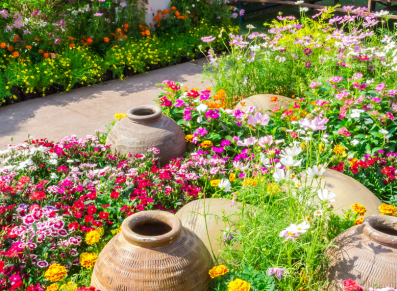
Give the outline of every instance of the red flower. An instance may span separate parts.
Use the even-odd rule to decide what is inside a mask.
[[[91,215],[86,215],[84,219],[85,219],[86,222],[89,222],[93,220],[95,218]]]
[[[23,281],[19,281],[17,282],[13,285],[11,286],[10,291],[16,290],[17,289],[23,286]]]
[[[44,192],[42,191],[36,191],[38,192],[34,192],[30,197],[30,200],[40,200],[46,198],[46,196]]]
[[[68,227],[70,230],[74,230],[78,228],[79,226],[80,225],[76,222],[73,222],[69,224]]]
[[[109,217],[109,213],[104,212],[100,212],[102,213],[99,213],[99,218],[102,219],[107,219]]]
[[[363,291],[363,288],[357,284],[354,280],[350,279],[348,280],[346,280],[342,283],[344,283],[345,290],[348,291]]]
[[[4,261],[0,261],[0,272],[2,272],[4,268],[5,264]]]
[[[75,208],[79,208],[84,209],[85,207],[84,203],[83,201],[79,199],[80,200],[75,201],[73,205],[74,205]]]
[[[102,221],[93,221],[92,224],[97,227],[101,227],[103,223]]]
[[[89,205],[87,208],[87,212],[90,214],[95,214],[97,210],[96,206],[94,205]]]
[[[113,199],[115,199],[119,197],[119,193],[114,191],[114,192],[111,193],[110,197]]]

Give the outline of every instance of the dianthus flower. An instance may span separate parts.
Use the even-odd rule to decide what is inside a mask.
[[[228,286],[228,291],[249,291],[251,286],[249,283],[243,280],[239,279],[234,279],[236,280],[231,281]]]
[[[65,267],[55,263],[56,264],[52,264],[47,270],[44,275],[46,278],[48,280],[52,282],[62,281],[61,280],[67,275],[67,271]]]
[[[86,238],[86,242],[88,245],[92,245],[99,241],[100,237],[101,237],[100,233],[96,230],[94,230],[87,233],[85,240]]]
[[[364,216],[365,212],[367,211],[365,207],[362,205],[358,203],[354,203],[356,204],[351,205],[351,209],[352,208],[354,212],[358,213],[360,216]]]
[[[229,271],[225,265],[220,265],[212,268],[209,272],[209,274],[212,279],[225,274]]]
[[[90,269],[94,266],[96,261],[97,261],[98,255],[97,255],[94,253],[82,253],[80,256],[80,262],[82,266],[88,269]]]

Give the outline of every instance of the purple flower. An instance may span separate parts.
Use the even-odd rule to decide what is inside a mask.
[[[8,17],[8,11],[6,10],[0,10],[0,15],[4,17],[3,18],[7,19]]]
[[[239,13],[241,17],[242,16],[243,16],[245,12],[244,8],[243,10],[242,8]]]
[[[104,14],[102,13],[95,13],[94,16],[99,17],[100,17]]]
[[[310,61],[310,60],[306,62],[305,67],[308,69],[312,67],[312,65]]]
[[[284,271],[286,270],[282,268],[269,268],[268,273],[268,275],[276,275],[274,276],[278,277],[278,278],[280,282]]]
[[[306,48],[302,51],[307,55],[308,55],[308,56],[312,54],[312,50],[310,48]]]
[[[211,149],[216,153],[222,153],[224,150],[224,148],[222,147],[212,147]]]
[[[230,145],[232,143],[228,140],[223,140],[221,144],[222,147]]]
[[[60,40],[61,41],[58,37],[54,42],[55,45],[59,44]]]
[[[203,37],[200,39],[204,42],[208,43],[214,41],[216,38],[212,36],[206,36],[208,37]]]
[[[198,135],[202,137],[206,135],[208,132],[205,128],[199,127],[201,128],[198,128],[194,134],[195,136],[199,136]]]
[[[232,16],[233,18],[237,18],[238,16],[238,14],[237,13],[233,13]]]

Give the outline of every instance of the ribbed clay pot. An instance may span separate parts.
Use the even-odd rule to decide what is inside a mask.
[[[179,210],[176,215],[181,221],[183,226],[193,231],[204,243],[212,255],[218,256],[223,243],[222,241],[223,233],[225,230],[225,225],[221,218],[223,215],[228,216],[231,222],[238,221],[241,210],[241,204],[239,201],[232,206],[232,201],[227,199],[208,198],[193,201],[188,203]],[[227,225],[228,229],[233,229],[233,225]],[[204,215],[204,214],[206,214],[206,221]]]
[[[160,107],[156,105],[146,105],[134,107],[127,112],[127,118],[124,118],[115,125],[110,132],[106,141],[106,145],[111,145],[112,150],[123,153],[140,154],[145,154],[149,148],[155,147],[160,151],[159,155],[162,166],[170,160],[182,156],[186,150],[186,146],[185,135],[183,131],[174,120],[163,114]]]
[[[320,182],[320,188],[327,189],[335,193],[336,194],[335,201],[330,203],[333,207],[333,211],[338,214],[343,215],[343,210],[351,209],[351,205],[358,203],[363,205],[368,210],[363,217],[380,214],[378,207],[382,204],[378,197],[362,184],[353,178],[342,173],[328,168],[321,179],[312,179],[308,177],[307,184],[317,188]]]
[[[329,290],[340,291],[344,291],[343,280],[353,279],[366,290],[376,284],[381,287],[388,287],[397,288],[397,217],[393,217],[380,215],[375,215],[365,218],[362,225],[355,226],[338,235],[333,241],[334,246],[327,249],[326,254],[329,258],[330,262],[330,268],[328,274],[328,278],[330,282]]]
[[[143,211],[129,217],[123,221],[120,232],[107,244],[100,254],[94,268],[91,281],[91,285],[102,291],[190,291],[202,291],[207,290],[210,282],[209,271],[213,264],[212,259],[207,249],[200,239],[191,231],[184,227],[176,216],[170,213],[162,211]]]
[[[245,99],[244,99],[237,104],[236,108],[241,109],[239,110],[245,111],[249,109],[250,107],[255,106],[257,111],[261,111],[263,113],[267,113],[265,112],[272,111],[277,105],[283,106],[284,111],[285,110],[289,107],[288,101],[293,101],[293,99],[283,96],[274,94],[257,94],[259,95],[254,95]],[[273,97],[277,97],[277,101],[271,101]]]

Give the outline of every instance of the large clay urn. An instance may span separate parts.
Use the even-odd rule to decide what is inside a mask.
[[[330,203],[333,207],[335,213],[343,215],[343,210],[351,209],[351,205],[358,203],[363,205],[367,210],[364,217],[380,213],[378,207],[382,204],[378,197],[375,195],[367,188],[355,179],[335,170],[327,169],[322,178],[315,179],[307,178],[307,185],[313,185],[313,187],[318,187],[320,182],[320,188],[329,190],[336,194],[335,201]]]
[[[165,164],[171,159],[180,157],[185,153],[186,149],[185,135],[181,127],[172,119],[163,114],[160,107],[156,105],[146,105],[134,107],[127,112],[127,118],[124,118],[115,125],[110,132],[106,141],[106,145],[111,145],[112,149],[122,153],[141,154],[145,154],[147,150],[154,147],[160,150],[159,156],[161,164]]]
[[[101,252],[95,265],[91,281],[91,285],[102,291],[170,291],[201,291],[208,290],[210,279],[208,272],[213,265],[212,259],[207,249],[201,240],[190,230],[182,226],[180,220],[173,214],[162,211],[142,211],[127,218],[122,223],[121,230],[105,247]]]
[[[285,110],[289,107],[288,101],[289,102],[293,101],[293,99],[283,96],[274,94],[257,94],[259,95],[254,95],[245,99],[244,99],[237,104],[236,108],[240,109],[240,110],[244,111],[248,110],[251,106],[256,106],[256,110],[265,113],[272,110],[273,109],[277,106],[283,106],[284,111]],[[272,101],[272,97],[277,97],[277,101]]]
[[[239,202],[233,204],[231,200],[226,199],[208,198],[193,201],[188,203],[179,210],[176,215],[181,221],[183,226],[193,231],[204,243],[210,252],[212,256],[218,257],[223,244],[222,240],[224,231],[228,228],[233,231],[233,223],[239,220],[242,204]],[[222,221],[222,216],[229,217],[231,224],[224,225],[226,224]],[[247,210],[253,207],[249,205],[246,205]]]
[[[355,226],[338,235],[333,241],[334,246],[327,249],[326,254],[329,258],[330,262],[330,266],[328,274],[328,278],[330,282],[329,290],[340,291],[344,291],[342,280],[353,279],[366,290],[376,284],[381,287],[390,287],[397,288],[397,217],[393,217],[380,215],[374,215],[366,218],[361,225]]]

